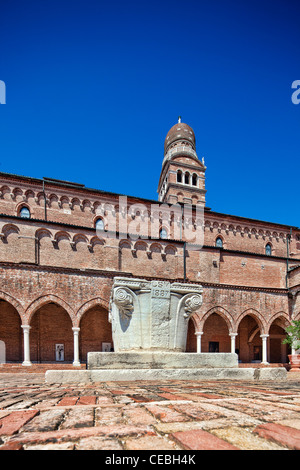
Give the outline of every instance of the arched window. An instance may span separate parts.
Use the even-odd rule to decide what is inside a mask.
[[[96,230],[103,231],[104,229],[104,223],[103,219],[99,218],[96,221],[95,226]]]
[[[180,169],[177,173],[177,182],[181,183],[182,181],[182,172]]]
[[[271,256],[272,252],[272,248],[270,244],[268,243],[265,248],[265,253],[267,256]]]
[[[192,184],[193,186],[197,186],[197,174],[194,173],[192,176]]]
[[[160,231],[160,238],[162,239],[166,239],[168,235],[167,232],[168,231],[164,228],[163,227]]]
[[[216,240],[216,247],[221,248],[223,248],[223,242],[222,238],[218,237]]]
[[[25,206],[21,208],[20,212],[20,216],[23,218],[30,218],[30,211],[28,207]]]
[[[189,179],[190,175],[189,172],[186,172],[185,175],[185,184],[189,184]]]

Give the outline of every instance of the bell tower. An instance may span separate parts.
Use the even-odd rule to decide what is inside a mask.
[[[181,203],[193,204],[194,205],[199,204],[205,206],[205,174],[206,168],[203,160],[199,161],[196,151],[196,141],[193,129],[188,125],[181,122],[181,117],[178,117],[178,123],[171,128],[167,134],[164,145],[164,156],[160,178],[158,188],[158,198],[160,202],[172,204]]]

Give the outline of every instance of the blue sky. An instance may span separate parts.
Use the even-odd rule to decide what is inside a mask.
[[[137,1],[45,0],[33,1],[0,0],[1,19],[0,34],[0,79],[6,83],[6,105],[0,105],[0,171],[41,178],[45,176],[83,183],[88,187],[157,200],[157,188],[163,157],[164,137],[180,115],[195,131],[198,157],[205,158],[206,167],[207,206],[215,211],[257,219],[299,226],[299,182],[300,106],[292,103],[292,82],[300,79],[300,52],[299,1],[295,0],[235,0]]]

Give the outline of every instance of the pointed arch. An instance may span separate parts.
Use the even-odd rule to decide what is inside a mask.
[[[234,332],[237,332],[240,324],[243,318],[248,315],[255,319],[256,320],[259,326],[262,335],[263,334],[267,334],[267,326],[265,320],[259,311],[256,310],[252,308],[249,308],[244,311],[238,315],[235,321],[236,331]]]
[[[289,316],[286,312],[282,311],[279,311],[271,316],[269,319],[267,327],[268,329],[268,333],[271,327],[275,320],[280,319],[282,320],[282,328],[284,329],[289,326],[291,322],[290,321]]]
[[[34,314],[38,309],[47,304],[52,302],[60,306],[65,309],[71,319],[72,323],[73,323],[75,316],[74,311],[69,304],[59,297],[55,295],[51,294],[47,294],[49,295],[44,295],[39,297],[32,302],[31,303],[27,308],[24,315],[28,325],[31,321]]]
[[[0,362],[22,362],[22,331],[21,326],[24,322],[23,308],[17,300],[10,295],[4,292],[0,292],[1,307],[0,310],[0,336],[2,348],[2,361],[0,357]]]
[[[76,325],[74,326],[79,326],[82,316],[90,309],[96,306],[100,306],[108,311],[109,307],[109,301],[106,300],[100,297],[96,297],[92,299],[91,299],[83,304],[77,311],[76,313],[75,320]]]
[[[22,321],[23,319],[25,310],[21,303],[9,294],[6,293],[2,291],[0,291],[0,299],[3,300],[4,300],[9,303],[15,308],[19,315]]]
[[[220,306],[216,306],[211,308],[200,318],[200,316],[198,317],[200,320],[197,326],[199,331],[202,331],[204,326],[205,322],[209,316],[215,313],[219,315],[224,319],[227,325],[229,332],[229,333],[234,331],[234,320],[231,314],[224,308]]]

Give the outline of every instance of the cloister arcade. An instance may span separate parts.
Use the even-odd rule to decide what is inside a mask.
[[[75,313],[65,302],[53,295],[49,295],[36,300],[25,310],[18,302],[4,295],[0,300],[0,362],[13,362],[28,365],[35,363],[52,363],[59,362],[72,364],[76,366],[86,362],[88,352],[97,351],[113,351],[111,325],[108,320],[108,304],[100,298],[88,301]],[[288,363],[289,348],[281,343],[286,336],[285,329],[290,323],[288,314],[284,312],[276,312],[267,323],[257,310],[247,309],[234,319],[223,307],[215,307],[203,314],[195,313],[189,320],[186,351],[190,353],[195,352],[237,352],[240,363]]]
[[[0,298],[0,363],[9,362],[21,363],[26,366],[35,363],[73,363],[74,367],[86,362],[88,352],[96,351],[111,350],[113,346],[112,339],[111,326],[108,320],[108,312],[107,307],[101,299],[94,299],[82,306],[75,317],[66,304],[54,296],[45,296],[45,299],[39,299],[30,306],[21,316],[16,307],[6,300]]]
[[[216,307],[211,309],[205,314],[201,316],[196,314],[189,320],[187,343],[187,352],[237,352],[240,363],[289,363],[288,356],[291,352],[289,347],[282,343],[286,335],[286,328],[290,323],[288,314],[284,312],[279,312],[273,315],[268,322],[263,319],[259,312],[252,309],[245,310],[237,318],[233,319],[228,312],[220,307]]]

